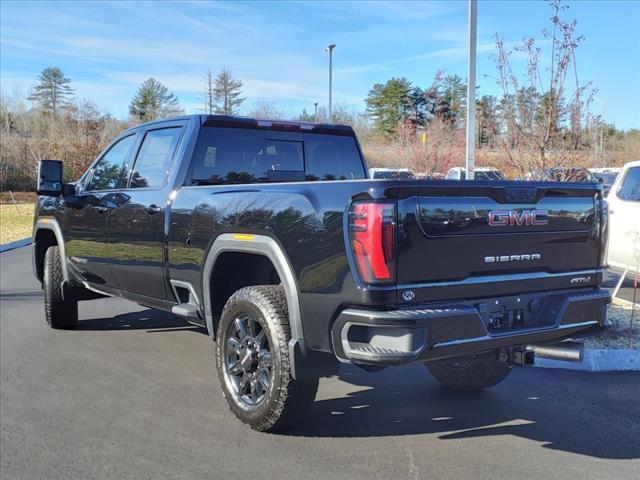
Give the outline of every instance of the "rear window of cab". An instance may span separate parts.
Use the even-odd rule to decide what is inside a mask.
[[[267,182],[283,177],[275,173],[300,173],[292,178],[309,181],[365,179],[367,175],[354,137],[312,133],[303,133],[239,128],[215,127],[204,127],[200,133],[192,162],[190,178],[192,184],[208,183],[213,184]]]

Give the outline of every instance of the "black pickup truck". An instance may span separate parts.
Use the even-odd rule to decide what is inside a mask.
[[[319,377],[335,374],[341,361],[373,370],[388,366],[421,363],[445,386],[462,390],[482,389],[504,380],[513,365],[532,365],[536,356],[581,360],[581,343],[568,340],[605,329],[609,293],[601,288],[607,236],[607,212],[600,185],[540,182],[367,179],[365,160],[351,127],[268,121],[220,116],[189,116],[140,125],[119,135],[76,183],[62,184],[62,163],[48,160],[40,162],[33,251],[34,271],[44,290],[46,320],[52,328],[72,328],[78,320],[78,301],[105,296],[121,297],[151,308],[162,309],[205,326],[214,342],[220,384],[229,407],[238,418],[257,430],[272,430],[290,423],[315,398]]]

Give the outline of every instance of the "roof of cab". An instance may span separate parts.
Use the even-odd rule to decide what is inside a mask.
[[[353,136],[355,134],[351,126],[335,124],[324,124],[304,122],[299,122],[283,120],[258,119],[249,117],[221,115],[208,115],[194,114],[167,118],[144,123],[131,128],[130,130],[148,127],[181,120],[186,121],[196,121],[203,126],[210,126],[244,128],[294,131],[332,134]]]

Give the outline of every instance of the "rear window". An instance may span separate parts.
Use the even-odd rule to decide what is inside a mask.
[[[239,183],[265,182],[275,178],[290,178],[273,175],[273,172],[300,172],[299,176],[289,177],[294,179],[321,180],[333,180],[357,178],[365,178],[364,169],[354,139],[350,137],[316,134],[235,128],[204,127],[201,131],[192,164],[191,179],[192,183]]]
[[[363,164],[354,137],[317,134],[305,134],[306,179],[311,181],[322,180],[341,180],[362,179],[366,178]]]
[[[617,195],[620,199],[628,201],[640,201],[640,167],[633,167],[628,170],[623,179],[620,187],[618,190]]]

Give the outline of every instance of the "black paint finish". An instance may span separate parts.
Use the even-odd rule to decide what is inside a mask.
[[[192,185],[187,178],[201,128],[256,128],[256,122],[225,117],[191,116],[137,127],[132,131],[140,136],[124,170],[129,177],[145,130],[177,125],[183,131],[164,185],[159,188],[123,188],[100,192],[85,192],[82,187],[91,175],[91,168],[77,184],[75,195],[62,197],[53,203],[51,198],[39,197],[36,218],[52,217],[61,225],[72,279],[107,288],[111,292],[157,308],[169,308],[175,300],[168,279],[192,283],[199,298],[210,293],[202,291],[202,269],[212,243],[223,233],[266,235],[274,239],[283,251],[296,279],[307,348],[332,352],[331,330],[334,321],[345,308],[388,310],[402,306],[572,289],[571,279],[579,275],[590,279],[579,288],[596,288],[601,280],[601,260],[606,229],[602,219],[601,187],[597,185],[496,181],[345,180],[203,185]],[[354,200],[381,199],[397,201],[397,284],[364,287],[355,276],[345,230],[346,214]],[[546,209],[549,213],[549,224],[542,226],[507,227],[497,231],[487,225],[487,211],[494,209]],[[540,253],[540,260],[487,264],[485,256],[515,255]],[[353,130],[322,125],[319,129],[323,135],[354,136]],[[275,124],[264,128],[287,130],[296,126]],[[402,296],[409,289],[414,295]]]

